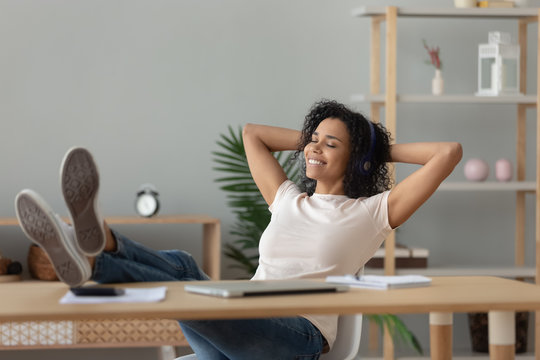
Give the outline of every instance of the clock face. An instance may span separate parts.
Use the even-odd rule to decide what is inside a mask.
[[[153,195],[149,194],[143,194],[137,197],[136,204],[136,209],[139,215],[147,217],[154,215],[157,211],[158,207],[158,201]]]

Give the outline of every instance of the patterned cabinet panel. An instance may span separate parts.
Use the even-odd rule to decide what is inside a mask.
[[[128,319],[118,319],[112,320],[102,319],[94,320],[59,321],[0,322],[0,350],[40,348],[76,348],[99,347],[136,347],[143,346],[147,347],[168,345],[175,346],[188,346],[177,321],[173,320],[153,319],[148,320]]]

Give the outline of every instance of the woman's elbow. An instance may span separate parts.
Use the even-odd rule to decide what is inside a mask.
[[[250,123],[248,123],[243,126],[242,133],[242,137],[244,144],[248,141],[252,141],[256,139],[257,139],[258,133],[258,129],[259,125]]]
[[[243,138],[245,138],[250,135],[253,131],[254,124],[248,123],[243,126],[242,133]]]
[[[445,154],[448,158],[451,163],[455,165],[454,166],[458,164],[462,158],[463,154],[463,150],[461,144],[457,142],[448,142],[450,143],[446,143]]]

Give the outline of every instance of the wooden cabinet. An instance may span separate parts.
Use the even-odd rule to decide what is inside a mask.
[[[160,347],[160,358],[164,360],[175,356],[173,346],[189,346],[176,320],[158,319],[143,320],[126,318],[117,320],[103,319],[97,319],[66,321],[42,321],[0,322],[0,359],[2,350],[81,348],[136,347]],[[162,215],[150,218],[136,217],[110,217],[105,219],[109,225],[147,224],[153,226],[160,224],[199,224],[203,225],[202,251],[203,249],[202,269],[214,280],[220,279],[221,240],[220,229],[220,220],[206,215],[173,215],[167,216]],[[0,218],[0,226],[18,226],[17,218]]]

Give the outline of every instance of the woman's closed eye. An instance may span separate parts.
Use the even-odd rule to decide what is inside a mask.
[[[337,148],[335,147],[337,146],[332,143],[326,143],[325,145],[330,148]],[[316,138],[312,138],[310,142],[313,143],[317,143],[320,141]]]

